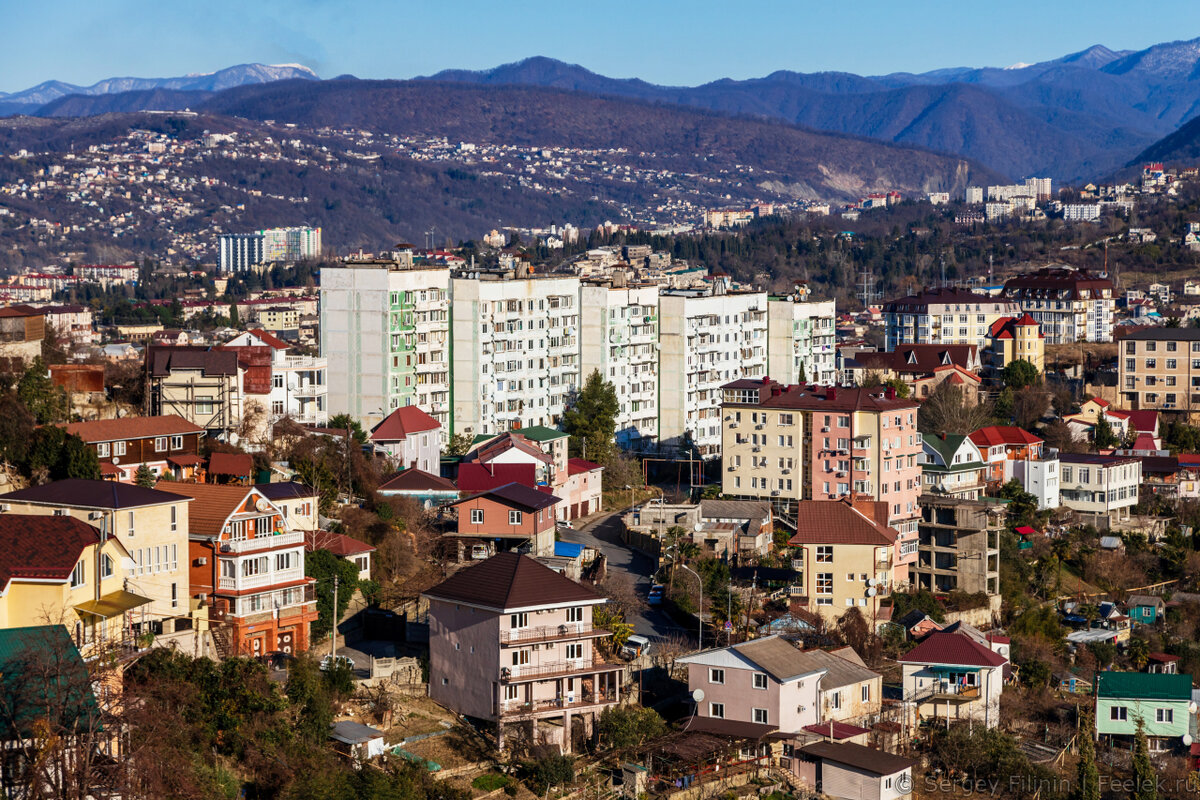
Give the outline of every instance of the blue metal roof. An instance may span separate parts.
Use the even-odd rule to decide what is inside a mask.
[[[559,557],[576,558],[581,556],[584,546],[579,543],[560,541],[556,541],[554,545],[554,555]]]

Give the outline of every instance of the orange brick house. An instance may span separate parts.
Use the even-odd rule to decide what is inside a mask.
[[[1016,426],[988,426],[971,433],[969,437],[979,450],[987,466],[986,479],[989,484],[998,485],[1005,481],[1005,461],[1033,461],[1043,458],[1044,440]]]
[[[495,553],[512,549],[524,550],[535,556],[553,555],[556,522],[555,507],[561,499],[546,492],[514,482],[467,497],[447,506],[457,511],[457,532],[449,535],[457,541],[459,558],[485,558]]]

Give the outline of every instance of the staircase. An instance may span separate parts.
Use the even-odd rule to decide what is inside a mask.
[[[224,625],[216,625],[210,629],[217,655],[220,660],[224,660],[229,658],[235,654],[231,631],[229,627]]]

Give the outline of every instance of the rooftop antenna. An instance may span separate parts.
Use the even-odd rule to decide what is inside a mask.
[[[994,281],[994,276],[993,278],[994,270],[994,254],[989,254],[988,282],[990,286]]]

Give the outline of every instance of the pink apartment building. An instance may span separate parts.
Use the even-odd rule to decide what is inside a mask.
[[[591,607],[605,603],[606,599],[528,557],[507,551],[461,571],[423,594],[429,603],[430,645],[430,697],[458,713],[494,724],[499,750],[517,736],[535,744],[545,742],[558,745],[569,753],[573,743],[591,737],[601,710],[619,701],[621,665],[604,661],[594,643],[611,632],[593,627]]]

